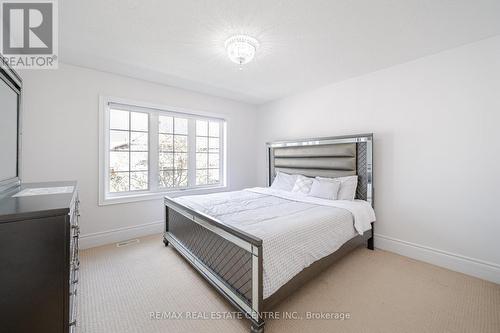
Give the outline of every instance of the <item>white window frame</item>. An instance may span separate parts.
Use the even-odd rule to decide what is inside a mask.
[[[99,96],[99,205],[104,205],[156,199],[160,198],[168,194],[173,196],[195,194],[209,193],[228,189],[228,182],[227,133],[228,121],[223,115],[209,112],[197,111],[182,108],[149,103],[108,96]],[[141,191],[119,192],[113,193],[109,192],[109,140],[110,128],[109,124],[110,104],[124,105],[128,111],[145,112],[152,114],[164,114],[170,116],[188,118],[188,144],[188,167],[189,187],[183,188],[160,188],[157,181],[159,169],[158,160],[158,117],[149,116],[149,139],[148,152],[149,164],[148,169],[149,175],[148,179],[149,190]],[[220,145],[219,149],[221,156],[220,165],[219,184],[209,185],[195,185],[196,171],[196,151],[195,147],[196,135],[195,126],[196,120],[215,120],[220,120]]]

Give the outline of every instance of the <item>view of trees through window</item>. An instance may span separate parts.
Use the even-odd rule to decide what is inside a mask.
[[[224,123],[218,119],[140,108],[112,105],[109,109],[109,146],[107,159],[109,166],[108,175],[109,193],[120,193],[138,191],[157,191],[208,186],[221,184],[222,166],[222,127]]]
[[[178,117],[164,116],[159,115],[159,182],[160,187],[173,188],[188,186],[188,119]]]
[[[109,153],[109,176],[110,180],[109,187],[110,192],[116,192],[146,190],[148,189],[148,137],[149,117],[147,113],[125,111],[112,109],[110,110]]]
[[[216,184],[219,183],[220,175],[220,170],[219,166],[220,158],[220,131],[219,122],[200,120],[196,120],[196,185]]]

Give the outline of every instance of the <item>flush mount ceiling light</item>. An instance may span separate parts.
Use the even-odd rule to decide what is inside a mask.
[[[229,38],[225,41],[225,46],[229,59],[240,66],[245,64],[251,61],[254,57],[257,49],[259,45],[258,41],[254,38],[246,35],[236,35]]]

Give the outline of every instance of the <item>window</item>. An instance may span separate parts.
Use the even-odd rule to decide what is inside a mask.
[[[120,102],[114,102],[107,98],[102,98],[101,116],[100,157],[100,203],[123,202],[122,198],[146,198],[170,191],[191,190],[225,186],[225,120],[221,118],[176,111],[165,108],[154,108]]]
[[[196,184],[199,185],[215,184],[219,183],[220,175],[220,133],[219,122],[215,121],[197,120],[196,123]]]
[[[128,192],[148,189],[148,137],[149,115],[146,113],[132,112],[115,109],[110,110],[109,141],[109,188],[110,192]]]
[[[189,120],[185,118],[160,115],[159,118],[159,186],[162,188],[179,188],[188,186],[188,175],[189,171],[188,164],[189,155],[188,142],[188,124]]]

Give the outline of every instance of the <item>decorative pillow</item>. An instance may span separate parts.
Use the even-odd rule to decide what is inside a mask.
[[[297,178],[297,175],[290,175],[285,173],[279,172],[277,172],[277,174],[271,186],[271,188],[280,190],[291,191],[293,188]]]
[[[337,196],[337,200],[354,200],[356,193],[358,178],[358,176],[349,176],[345,177],[331,178],[316,177],[316,179],[323,180],[336,181],[340,181],[340,188]]]
[[[313,178],[306,177],[302,175],[298,175],[295,183],[293,187],[292,192],[307,195],[310,191],[312,186],[313,180]]]
[[[340,181],[336,181],[335,179],[329,180],[317,179],[313,179],[312,186],[308,196],[311,196],[331,200],[337,200],[339,190],[341,183]]]

